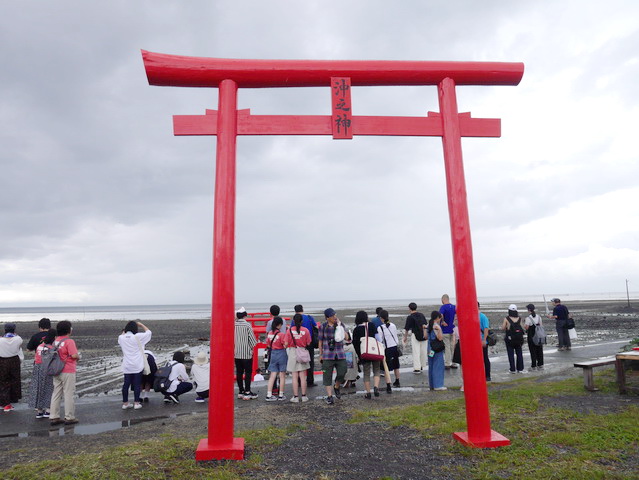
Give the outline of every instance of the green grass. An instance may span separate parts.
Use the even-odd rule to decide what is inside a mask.
[[[410,427],[427,437],[438,437],[444,447],[438,454],[465,458],[471,464],[470,471],[461,468],[447,472],[463,478],[490,479],[494,478],[583,480],[598,479],[639,479],[639,474],[633,470],[639,462],[639,408],[635,405],[610,413],[579,413],[551,399],[560,396],[575,400],[574,404],[584,403],[593,395],[616,394],[614,371],[608,370],[597,375],[596,382],[601,390],[595,393],[585,391],[580,377],[552,383],[531,378],[493,387],[489,391],[492,428],[511,439],[512,446],[493,449],[474,449],[463,446],[452,439],[451,432],[466,430],[463,399],[433,400],[417,405],[354,412],[349,422],[377,422],[383,425]],[[272,427],[237,433],[247,441],[247,459],[241,462],[212,462],[198,463],[194,462],[194,450],[199,438],[185,434],[179,437],[166,435],[142,442],[105,449],[102,453],[68,455],[61,459],[17,465],[1,473],[1,479],[39,480],[56,479],[164,479],[168,478],[237,479],[250,472],[261,472],[264,458],[294,432],[305,427],[298,425],[283,428]]]
[[[509,388],[494,389],[489,395],[493,429],[507,436],[511,441],[511,446],[494,449],[470,449],[453,441],[450,432],[466,430],[462,398],[415,406],[357,412],[352,416],[351,422],[378,421],[395,426],[402,425],[417,429],[426,437],[445,435],[450,447],[449,453],[466,456],[474,464],[470,474],[477,479],[500,478],[535,479],[638,479],[639,475],[634,469],[639,462],[639,407],[630,406],[620,412],[609,414],[582,414],[572,410],[539,405],[541,399],[561,395],[574,396],[578,399],[594,393],[585,392],[580,379],[542,383],[532,379],[517,382]],[[601,393],[616,391],[612,373],[605,372],[596,377]],[[627,457],[633,457],[634,461],[624,464]]]
[[[93,453],[67,456],[59,460],[52,460],[29,464],[16,465],[0,475],[1,479],[38,480],[49,480],[94,479],[107,480],[116,479],[147,480],[173,478],[192,479],[217,479],[222,480],[239,479],[245,472],[261,468],[263,454],[283,442],[287,435],[301,428],[298,424],[283,429],[271,427],[257,430],[240,432],[237,434],[245,439],[247,448],[252,453],[244,462],[195,463],[194,450],[200,438],[185,436],[162,435],[158,438],[124,446],[108,448],[98,454]]]

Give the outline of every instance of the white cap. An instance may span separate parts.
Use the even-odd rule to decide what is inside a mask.
[[[244,307],[240,307],[237,311],[236,309],[236,313],[246,313],[246,309]]]
[[[515,304],[511,304],[508,308],[508,310],[509,310],[517,312],[518,310],[516,305]]]

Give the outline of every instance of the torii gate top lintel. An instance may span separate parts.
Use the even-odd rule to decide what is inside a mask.
[[[518,85],[524,73],[524,63],[489,62],[416,61],[324,60],[266,60],[224,59],[161,54],[141,50],[149,84],[159,86],[204,87],[218,87],[221,81],[231,79],[241,88],[302,87],[328,86],[332,77],[350,77],[352,86],[412,86],[437,85],[446,78],[452,79],[456,85]]]

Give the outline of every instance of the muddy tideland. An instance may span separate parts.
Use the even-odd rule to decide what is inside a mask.
[[[77,374],[77,392],[79,396],[115,394],[120,391],[122,379],[120,370],[121,351],[116,340],[126,322],[119,320],[97,320],[93,321],[78,321],[73,323],[73,336],[82,355]],[[578,337],[574,344],[589,344],[606,341],[639,337],[639,304],[630,302],[609,300],[605,301],[579,301],[566,304],[575,320]],[[173,352],[179,350],[187,352],[192,358],[200,351],[209,352],[210,321],[199,319],[181,320],[148,320],[144,322],[153,332],[152,340],[147,346],[161,363],[171,357]],[[490,318],[491,328],[498,330],[507,311],[508,304],[496,303],[484,303],[481,310]],[[405,320],[408,311],[407,307],[387,307],[379,305],[388,309],[393,322],[397,325],[401,339]],[[20,322],[18,332],[25,340],[25,346],[29,336],[37,331],[37,322]],[[32,354],[28,353],[22,368],[23,387],[26,393],[31,374]],[[348,325],[352,325],[357,308],[337,310],[338,316]],[[549,346],[558,344],[553,320],[545,320]],[[418,309],[428,317],[431,311],[439,309],[440,305],[418,305]],[[498,342],[496,346],[490,348],[490,354],[498,354],[505,350],[503,342]],[[411,360],[410,341],[401,362],[407,366]],[[538,306],[538,313],[545,316],[545,309],[542,301]],[[323,315],[312,312],[317,321],[324,321]],[[520,312],[525,309],[524,305],[519,305]],[[371,317],[375,312],[368,312]]]

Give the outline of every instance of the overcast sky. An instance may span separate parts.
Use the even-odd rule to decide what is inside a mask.
[[[201,114],[217,106],[217,90],[148,86],[140,51],[220,58],[501,61],[525,63],[524,78],[518,87],[457,87],[459,109],[477,117],[502,118],[502,138],[463,139],[463,146],[478,296],[624,291],[627,278],[632,290],[639,291],[639,165],[636,142],[639,113],[639,3],[634,0],[599,2],[541,0],[533,2],[425,0],[324,2],[306,1],[18,1],[0,0],[0,306],[202,303],[210,302],[215,137],[173,137],[173,114]],[[455,296],[442,147],[440,138],[366,137],[337,141],[327,137],[281,137],[240,137],[238,141],[236,302],[428,298],[447,292]],[[421,115],[438,110],[436,87],[355,87],[352,96],[355,115]],[[238,108],[250,108],[254,114],[330,114],[329,88],[240,90]]]

